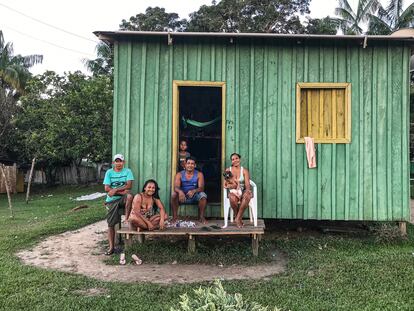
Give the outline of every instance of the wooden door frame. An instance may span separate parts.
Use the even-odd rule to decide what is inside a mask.
[[[179,132],[179,87],[185,86],[194,87],[220,87],[221,89],[222,102],[221,121],[222,128],[221,135],[221,171],[224,171],[225,167],[225,142],[226,134],[225,130],[226,110],[226,82],[200,81],[193,81],[173,80],[173,90],[172,103],[173,107],[172,112],[172,142],[171,173],[171,191],[175,190],[174,189],[174,179],[177,172],[178,154]],[[219,200],[222,201],[222,194]]]

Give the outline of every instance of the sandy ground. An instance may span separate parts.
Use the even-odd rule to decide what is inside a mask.
[[[47,269],[51,269],[83,275],[104,281],[137,282],[150,282],[162,284],[189,283],[214,280],[218,278],[227,280],[236,279],[263,279],[285,271],[286,261],[282,256],[271,264],[251,266],[226,266],[222,267],[213,265],[189,265],[171,264],[157,265],[144,263],[140,266],[129,264],[124,266],[112,265],[107,265],[102,261],[106,258],[102,253],[102,247],[98,243],[106,238],[106,221],[102,221],[74,231],[66,232],[46,239],[32,249],[22,251],[17,254],[23,263]]]

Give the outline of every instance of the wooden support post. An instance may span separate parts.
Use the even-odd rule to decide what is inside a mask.
[[[138,234],[137,237],[138,242],[141,244],[143,244],[145,241],[145,235],[143,234]]]
[[[194,236],[190,234],[188,238],[188,252],[191,253],[195,253],[196,249],[196,245],[195,236]]]
[[[407,230],[406,223],[405,221],[401,221],[399,222],[398,223],[399,229],[402,236],[406,236],[407,234]]]
[[[13,174],[9,173],[9,178],[10,184],[12,188],[13,194],[17,194],[17,166],[15,162],[13,165]]]
[[[6,165],[2,164],[0,166],[1,173],[3,177],[5,184],[8,200],[10,212],[10,217],[13,218],[13,216],[14,218],[12,205],[11,198],[9,185],[9,181],[7,177],[6,178],[5,170],[5,166]]]
[[[258,256],[259,246],[259,238],[257,234],[252,234],[252,252],[254,257],[257,257]]]
[[[37,158],[33,158],[30,171],[28,183],[26,197],[26,204],[28,204],[28,202],[30,194],[30,190],[32,178],[35,162],[35,159]]]
[[[132,245],[133,239],[133,235],[127,234],[126,233],[124,242],[125,244],[125,249],[127,249],[131,247]]]

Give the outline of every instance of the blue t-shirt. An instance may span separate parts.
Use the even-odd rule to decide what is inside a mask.
[[[110,169],[106,172],[103,184],[109,186],[113,189],[122,187],[126,185],[127,181],[134,180],[133,174],[131,170],[128,168],[123,168],[122,170],[118,172],[113,169]],[[115,195],[111,197],[107,195],[106,198],[106,202],[111,202],[115,200],[119,199],[123,196],[117,195]]]

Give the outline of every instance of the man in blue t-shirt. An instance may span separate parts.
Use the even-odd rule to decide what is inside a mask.
[[[207,223],[205,216],[205,210],[207,203],[207,196],[204,190],[204,177],[203,173],[195,169],[196,163],[194,157],[188,156],[185,161],[185,169],[177,173],[174,180],[174,187],[171,198],[171,204],[173,215],[173,221],[178,220],[178,213],[179,203],[188,204],[198,204],[199,210],[199,221],[204,224]]]
[[[107,213],[108,231],[108,237],[109,247],[105,254],[106,255],[110,255],[114,253],[115,225],[121,222],[121,215],[125,213],[125,220],[127,221],[130,214],[133,197],[129,190],[132,188],[132,182],[134,179],[132,172],[129,168],[124,168],[125,160],[123,154],[116,154],[113,158],[113,168],[108,170],[105,175],[103,183],[105,186],[105,190],[107,193],[105,204],[108,211]]]

